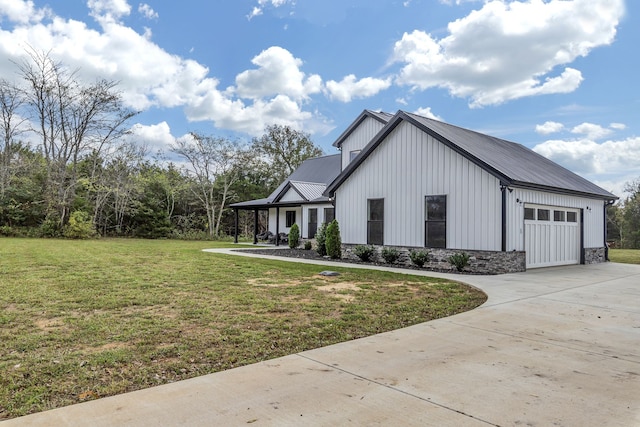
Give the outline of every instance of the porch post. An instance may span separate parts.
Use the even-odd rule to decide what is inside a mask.
[[[254,245],[258,243],[257,235],[258,233],[258,208],[254,209],[254,230],[253,234],[254,236],[253,243]]]
[[[239,220],[239,213],[238,208],[234,208],[235,225],[234,230],[234,243],[238,243]]]
[[[276,207],[276,231],[275,242],[276,246],[279,246],[280,241],[279,234],[279,211],[280,213],[279,207]]]

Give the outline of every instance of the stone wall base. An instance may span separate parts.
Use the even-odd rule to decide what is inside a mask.
[[[400,251],[400,258],[392,265],[399,266],[414,266],[409,257],[410,250],[423,250],[429,252],[429,260],[423,267],[423,269],[450,272],[456,272],[456,269],[448,260],[451,255],[464,252],[470,256],[469,263],[464,269],[463,272],[475,274],[500,274],[526,271],[526,257],[524,251],[514,251],[508,252],[490,251],[468,250],[422,248],[392,247]],[[360,260],[353,252],[355,247],[361,245],[346,244],[342,244],[342,255],[343,259]],[[376,263],[385,264],[385,262],[381,255],[382,246],[375,246],[377,253]]]
[[[606,247],[599,247],[597,248],[584,248],[584,258],[585,264],[594,264],[606,262]]]

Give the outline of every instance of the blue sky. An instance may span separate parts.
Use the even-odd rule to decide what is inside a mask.
[[[187,1],[67,0],[61,2],[0,0],[0,76],[15,79],[14,61],[21,61],[27,46],[44,51],[73,68],[79,68],[79,77],[91,81],[98,76],[118,81],[127,105],[141,112],[133,124],[135,139],[155,150],[165,150],[172,141],[192,131],[248,141],[262,134],[267,124],[287,124],[311,134],[313,141],[329,154],[336,152],[331,144],[363,109],[414,112],[523,144],[621,196],[624,183],[640,178],[640,89],[637,83],[640,4],[626,0],[387,0],[279,0]]]

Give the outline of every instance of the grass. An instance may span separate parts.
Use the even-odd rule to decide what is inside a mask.
[[[635,249],[609,249],[609,257],[612,262],[624,263],[631,264],[640,264],[640,250]]]
[[[340,276],[326,278],[318,275],[319,266],[205,253],[200,249],[230,244],[205,242],[127,240],[71,241],[0,238],[0,420],[206,374],[398,328],[472,309],[485,301],[486,296],[478,290],[447,280],[343,268]]]

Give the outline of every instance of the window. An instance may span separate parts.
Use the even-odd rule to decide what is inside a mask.
[[[577,214],[578,213],[569,211],[566,216],[567,222],[577,222]]]
[[[313,209],[309,209],[308,232],[308,238],[311,239],[315,237],[316,231],[318,227],[317,218],[317,208],[311,208]]]
[[[524,208],[524,219],[527,220],[535,220],[535,209],[533,208]]]
[[[368,199],[368,211],[367,234],[367,244],[376,245],[383,245],[384,235],[384,199]]]
[[[550,221],[550,210],[546,209],[537,209],[537,213],[538,213],[537,219],[540,221]]]
[[[335,218],[335,208],[324,208],[324,223],[328,224],[334,220]]]
[[[557,222],[564,222],[565,220],[565,211],[554,210],[554,221]]]
[[[350,151],[349,156],[349,162],[351,162],[360,154],[361,150],[352,150],[354,151]]]
[[[435,196],[426,196],[425,201],[425,247],[442,248],[446,248],[446,195],[439,195]]]
[[[294,211],[286,211],[286,227],[289,228],[296,222],[296,212]]]

